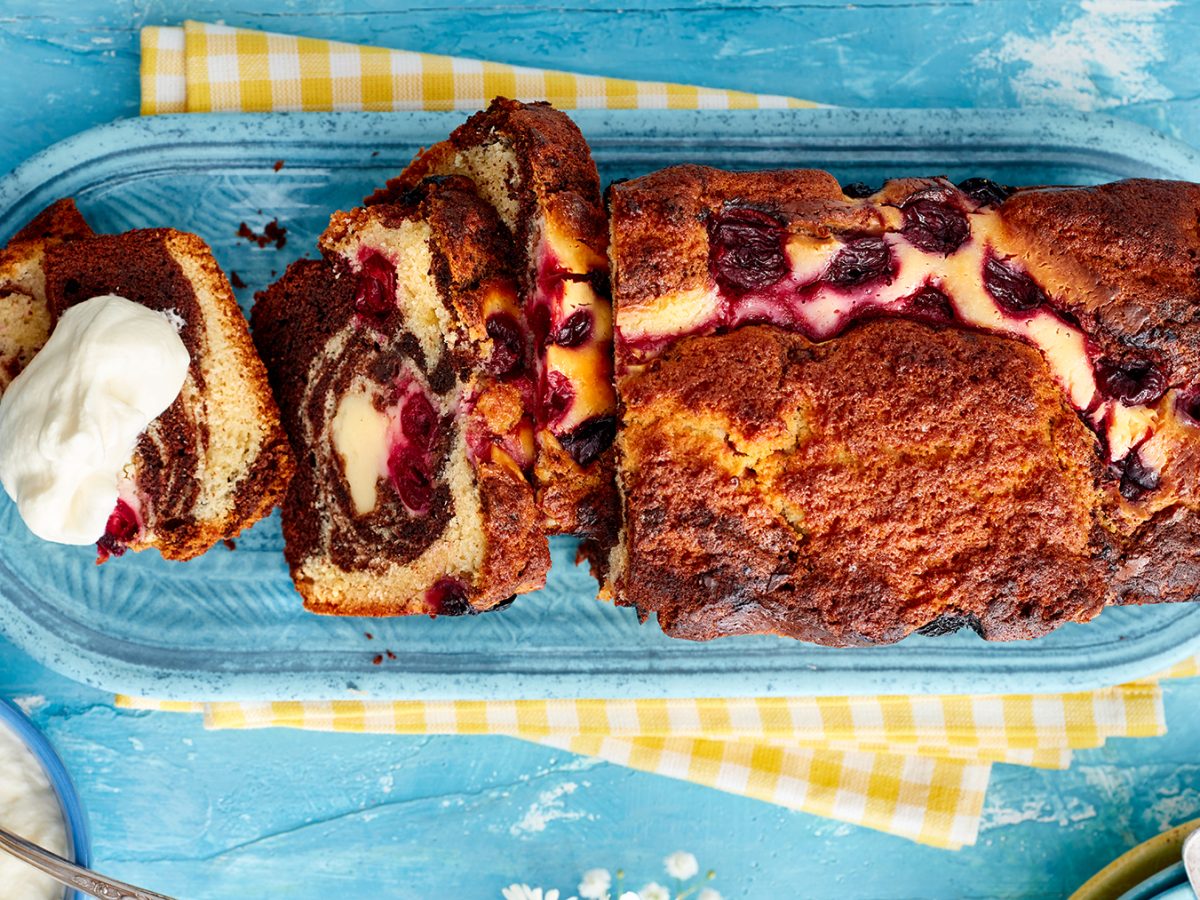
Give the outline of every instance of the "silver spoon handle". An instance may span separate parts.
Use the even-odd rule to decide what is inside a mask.
[[[0,828],[0,848],[53,878],[62,884],[85,892],[103,900],[174,900],[168,896],[145,890],[98,874],[62,858],[16,835]]]

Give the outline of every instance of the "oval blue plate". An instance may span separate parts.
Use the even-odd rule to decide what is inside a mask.
[[[36,659],[82,682],[125,693],[177,699],[266,699],[360,697],[482,698],[717,696],[889,693],[1048,692],[1098,687],[1152,674],[1200,647],[1200,605],[1110,609],[1097,619],[1028,643],[986,644],[970,633],[943,638],[914,637],[891,647],[835,650],[767,637],[737,637],[699,644],[667,639],[652,621],[639,626],[633,611],[596,602],[594,581],[574,563],[574,541],[553,541],[554,570],[546,588],[501,613],[466,619],[334,620],[305,614],[286,572],[277,517],[261,523],[238,540],[235,553],[219,545],[199,560],[177,565],[148,552],[96,567],[93,550],[44,544],[29,534],[7,499],[0,499],[0,629]],[[122,121],[79,135],[37,156],[0,181],[0,232],[10,234],[53,199],[70,194],[100,231],[167,225],[197,232],[212,244],[219,261],[249,286],[238,294],[245,305],[295,257],[311,252],[331,210],[350,207],[405,164],[420,147],[445,137],[463,115],[346,113],[176,116]],[[869,111],[843,110],[724,112],[581,112],[574,116],[591,142],[605,182],[685,160],[739,169],[804,165],[830,169],[846,182],[909,174],[985,175],[1004,183],[1089,183],[1137,175],[1200,180],[1200,157],[1191,149],[1154,132],[1115,120],[1054,111]],[[288,229],[286,248],[259,248],[235,236],[242,221],[257,230],[274,217]]]

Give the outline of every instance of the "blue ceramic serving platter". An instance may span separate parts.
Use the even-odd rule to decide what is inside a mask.
[[[597,602],[589,574],[574,565],[574,542],[556,538],[549,585],[500,613],[471,618],[366,620],[315,617],[304,612],[286,573],[277,516],[244,533],[233,552],[221,545],[189,564],[168,563],[150,551],[96,567],[94,550],[43,544],[26,530],[8,499],[0,497],[0,625],[7,637],[44,663],[80,681],[120,692],[175,699],[648,697],[942,692],[1042,692],[1095,687],[1151,674],[1200,647],[1200,604],[1110,609],[1090,624],[1069,626],[1036,641],[989,645],[970,633],[941,638],[912,637],[892,647],[834,650],[768,637],[736,637],[701,644],[667,639],[652,621],[640,626],[633,611]],[[238,292],[244,305],[294,258],[310,252],[332,209],[351,207],[412,157],[416,150],[445,136],[463,115],[346,113],[163,117],[116,122],[55,145],[0,181],[0,236],[7,237],[53,199],[71,194],[97,230],[167,225],[196,232],[211,243],[219,261],[248,286]],[[845,181],[880,182],[884,177],[913,174],[984,175],[1006,183],[1086,184],[1138,175],[1200,181],[1200,154],[1159,134],[1111,119],[1056,112],[822,110],[739,112],[581,112],[574,116],[589,139],[605,182],[685,161],[742,169],[790,166],[826,167]],[[259,247],[235,236],[242,221],[256,230],[274,218],[287,228],[286,248]]]

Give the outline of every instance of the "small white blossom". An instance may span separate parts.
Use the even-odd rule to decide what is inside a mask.
[[[702,889],[695,900],[722,900],[722,896],[719,892],[711,888]]]
[[[678,851],[665,858],[664,863],[666,873],[672,878],[685,881],[695,876],[699,870],[697,859],[693,854],[682,851]]]
[[[585,900],[606,900],[609,895],[609,891],[612,881],[610,872],[602,867],[585,871],[578,886],[579,896]]]
[[[639,893],[640,900],[671,900],[670,892],[667,888],[655,882],[652,882],[642,887]]]
[[[641,900],[637,892],[629,891],[621,893],[619,900]]]
[[[513,884],[501,890],[505,900],[559,900],[559,893],[558,889],[552,889],[544,893],[541,887],[533,888],[525,884]]]

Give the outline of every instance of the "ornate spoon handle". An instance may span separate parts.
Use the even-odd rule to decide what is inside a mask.
[[[0,848],[45,873],[64,885],[85,892],[103,900],[174,900],[168,896],[149,891],[103,876],[74,864],[16,835],[0,828]]]

